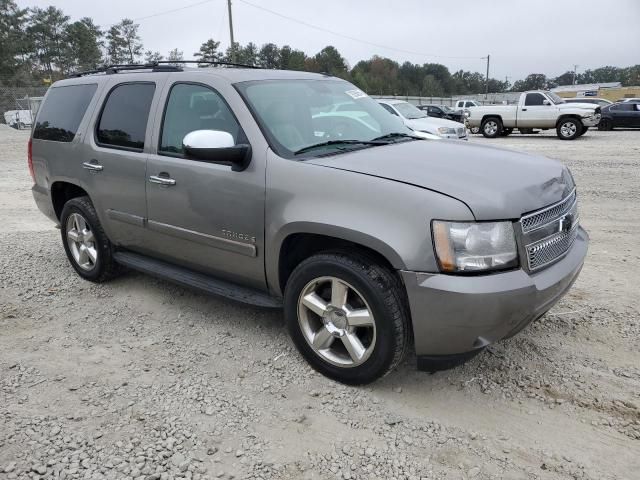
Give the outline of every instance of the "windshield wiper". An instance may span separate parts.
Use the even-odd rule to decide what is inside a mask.
[[[331,140],[304,147],[294,152],[294,156],[300,154],[319,148],[327,146],[338,145],[358,145],[373,146],[384,145],[387,143],[378,141],[352,140]]]
[[[414,135],[403,133],[397,132],[393,132],[395,133],[391,133],[374,138],[372,141],[375,141],[390,140],[398,138],[404,138],[421,140],[423,139]]]

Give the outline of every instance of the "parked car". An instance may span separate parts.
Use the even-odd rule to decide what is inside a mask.
[[[621,102],[602,108],[602,116],[597,128],[600,130],[611,130],[615,128],[640,128],[640,101],[636,102]]]
[[[427,113],[428,116],[438,118],[443,118],[448,120],[452,120],[460,123],[464,123],[465,116],[463,111],[459,110],[455,110],[447,106],[441,105],[418,105],[417,108]]]
[[[479,102],[474,100],[457,100],[455,104],[455,109],[460,110],[467,109],[483,105]]]
[[[579,137],[585,133],[589,127],[597,125],[600,119],[600,107],[594,104],[584,103],[567,103],[555,93],[547,91],[529,91],[521,94],[518,105],[490,106],[475,107],[469,110],[467,121],[471,127],[480,127],[482,134],[488,138],[492,138],[509,135],[515,129],[526,129],[527,133],[534,129],[546,130],[556,128],[558,138],[565,140],[571,140]]]
[[[640,98],[622,98],[624,99],[620,99],[619,102],[640,102]]]
[[[552,307],[570,288],[582,268],[589,238],[579,224],[576,187],[568,169],[556,160],[466,143],[422,140],[361,90],[342,79],[307,72],[229,68],[187,68],[163,65],[108,68],[109,75],[89,73],[58,81],[48,89],[29,142],[28,161],[36,204],[61,229],[61,238],[69,263],[82,279],[100,283],[117,276],[122,265],[210,293],[264,307],[283,308],[288,329],[300,353],[317,371],[349,385],[371,382],[398,366],[413,341],[419,368],[432,371],[453,366],[477,354],[488,345],[516,334]],[[336,117],[334,123],[317,115],[350,100],[358,118]]]
[[[32,124],[32,114],[30,110],[8,110],[4,114],[5,123],[11,127],[17,129],[22,129],[31,128]]]
[[[466,127],[457,122],[444,119],[429,117],[426,112],[422,111],[415,106],[405,101],[399,100],[378,100],[382,107],[387,110],[391,114],[400,118],[406,126],[415,131],[424,132],[444,138],[451,139],[467,140],[468,136]]]
[[[577,97],[575,98],[564,98],[565,103],[585,103],[596,104],[602,107],[609,105],[614,103],[609,100],[603,98],[591,97]]]

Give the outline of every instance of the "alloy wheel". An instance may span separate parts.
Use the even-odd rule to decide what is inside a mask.
[[[336,277],[327,276],[314,279],[305,286],[300,295],[298,302],[298,321],[305,340],[317,355],[333,365],[349,368],[363,364],[370,356],[376,345],[376,323],[371,309],[364,298],[352,285]]]
[[[491,136],[496,134],[498,130],[498,125],[496,121],[491,120],[486,122],[484,127],[484,131],[486,134]]]
[[[98,257],[98,251],[96,247],[94,235],[89,225],[83,216],[77,213],[73,213],[68,216],[66,227],[66,233],[68,246],[75,262],[81,269],[89,271],[95,267]]]
[[[561,125],[560,131],[562,136],[567,138],[575,135],[577,130],[577,125],[573,122],[566,122]]]

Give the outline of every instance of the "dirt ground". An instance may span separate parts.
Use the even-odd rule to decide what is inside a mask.
[[[581,276],[569,294],[549,314],[512,339],[492,346],[465,366],[431,375],[416,371],[412,355],[396,371],[369,387],[351,388],[333,383],[311,370],[291,346],[279,311],[262,310],[199,294],[147,276],[131,272],[110,283],[97,286],[80,280],[66,261],[58,230],[34,207],[26,163],[27,132],[0,129],[0,469],[0,478],[121,478],[388,479],[640,479],[640,225],[640,131],[589,132],[577,141],[560,141],[553,135],[517,135],[491,141],[477,136],[470,141],[539,153],[561,160],[570,167],[579,187],[581,221],[592,237],[589,254]]]

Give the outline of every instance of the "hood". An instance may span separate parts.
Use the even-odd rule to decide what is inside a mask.
[[[405,119],[405,125],[414,130],[422,131],[426,131],[430,133],[437,134],[437,129],[440,127],[445,127],[457,129],[463,126],[461,123],[450,120],[433,117],[425,117],[417,119]]]
[[[577,103],[562,103],[558,105],[558,106],[560,110],[579,109],[591,110],[594,111],[600,107],[598,104],[586,103],[581,103],[575,102]]]
[[[477,220],[517,219],[524,214],[559,201],[570,192],[574,185],[568,169],[558,162],[547,158],[513,151],[455,141],[434,141],[424,140],[406,142],[365,149],[333,156],[307,160],[308,163],[389,179],[442,193],[462,201],[470,208]]]

